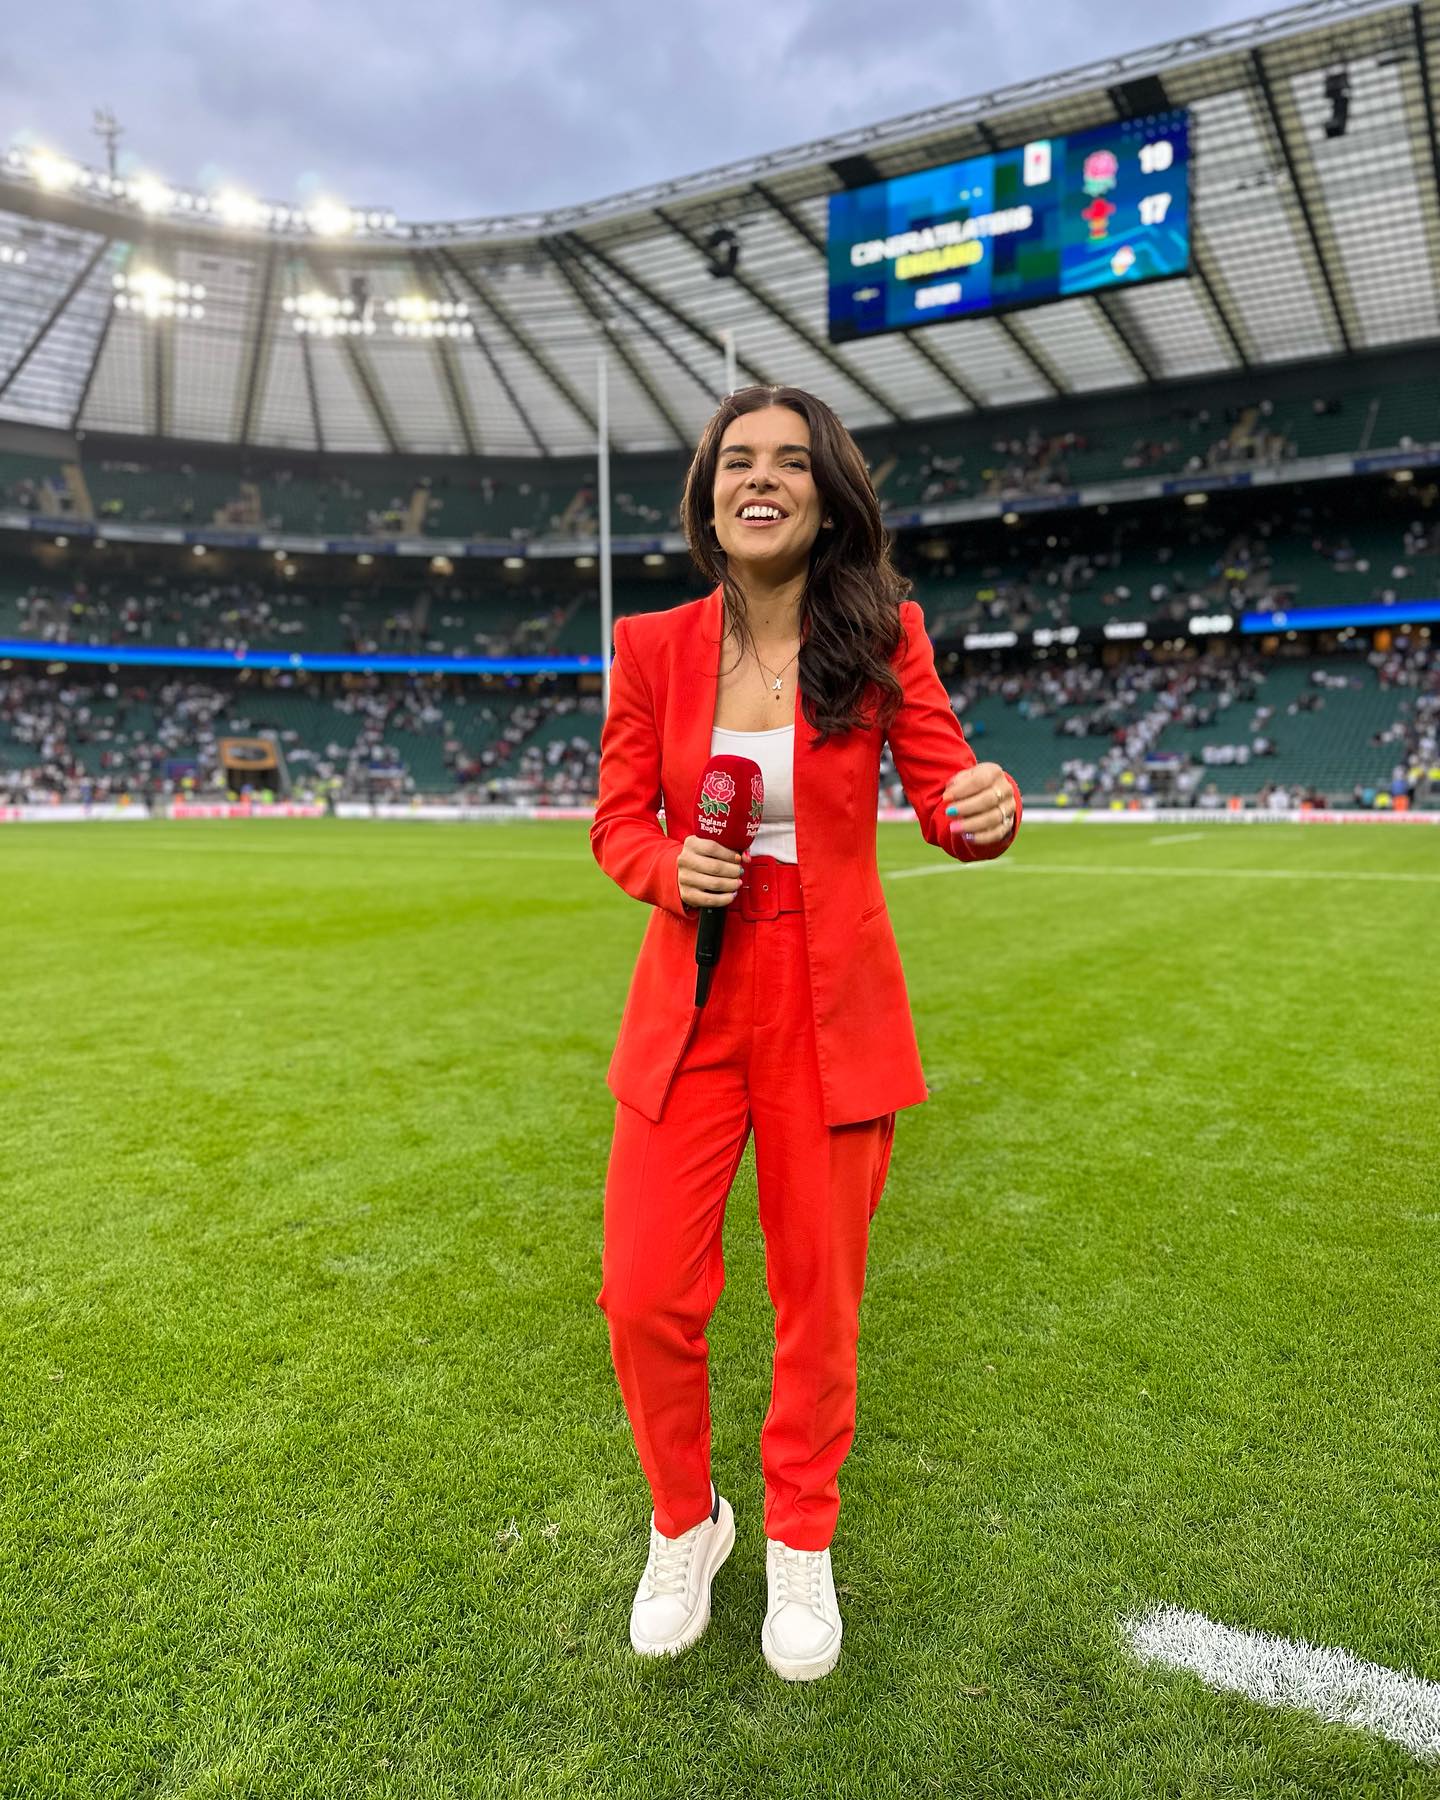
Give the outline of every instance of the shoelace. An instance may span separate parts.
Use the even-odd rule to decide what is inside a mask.
[[[797,1600],[818,1612],[823,1610],[823,1567],[825,1553],[792,1549],[780,1543],[777,1547],[776,1558],[780,1603]]]
[[[648,1574],[650,1596],[685,1593],[688,1585],[688,1570],[702,1522],[672,1541],[656,1531],[653,1536]]]

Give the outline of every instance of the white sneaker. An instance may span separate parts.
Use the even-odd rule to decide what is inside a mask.
[[[650,1547],[646,1568],[637,1589],[630,1620],[630,1641],[638,1655],[675,1655],[695,1642],[704,1632],[710,1619],[710,1593],[712,1580],[733,1547],[735,1531],[732,1507],[711,1484],[718,1503],[718,1515],[706,1518],[673,1540],[658,1532],[652,1509],[650,1524]]]
[[[839,1659],[843,1629],[833,1578],[829,1548],[819,1551],[797,1550],[767,1536],[767,1611],[762,1631],[762,1646],[767,1663],[776,1674],[787,1680],[814,1680],[828,1673]]]

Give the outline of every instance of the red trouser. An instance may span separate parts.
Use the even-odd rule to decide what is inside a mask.
[[[724,1284],[722,1230],[726,1201],[753,1124],[760,1217],[766,1248],[767,1286],[777,1315],[772,1397],[761,1435],[766,1535],[797,1549],[821,1550],[830,1544],[839,1512],[838,1472],[854,1438],[859,1319],[870,1223],[883,1191],[894,1135],[895,1113],[835,1128],[824,1124],[798,868],[755,856],[726,917],[722,954],[707,999],[671,1082],[659,1124],[619,1100],[605,1190],[603,1280],[596,1302],[607,1317],[613,1359],[660,1532],[673,1538],[709,1515],[711,1504],[707,1325]]]

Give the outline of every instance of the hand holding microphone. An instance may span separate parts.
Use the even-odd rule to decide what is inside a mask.
[[[732,903],[741,883],[743,855],[760,827],[763,809],[763,776],[759,765],[750,758],[723,754],[709,757],[696,792],[692,833],[685,840],[678,861],[680,895],[684,904],[700,908],[695,951],[697,969],[696,1006],[704,1005],[722,947],[726,908]]]
[[[743,863],[743,853],[694,834],[685,839],[678,863],[680,896],[684,904],[691,907],[729,906],[738,894]]]

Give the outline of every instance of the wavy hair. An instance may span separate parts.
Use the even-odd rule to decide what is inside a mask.
[[[898,611],[912,584],[892,566],[889,538],[866,463],[852,436],[826,402],[793,386],[752,386],[729,394],[706,424],[685,481],[681,517],[691,556],[703,577],[722,587],[726,622],[740,646],[752,645],[742,589],[731,571],[713,525],[715,476],[724,432],[737,417],[769,407],[783,407],[802,417],[810,427],[810,465],[824,516],[833,523],[821,529],[812,548],[799,614],[801,641],[798,669],[803,715],[824,740],[858,726],[887,728],[904,695],[890,662],[904,635]],[[872,688],[876,706],[866,710]]]

